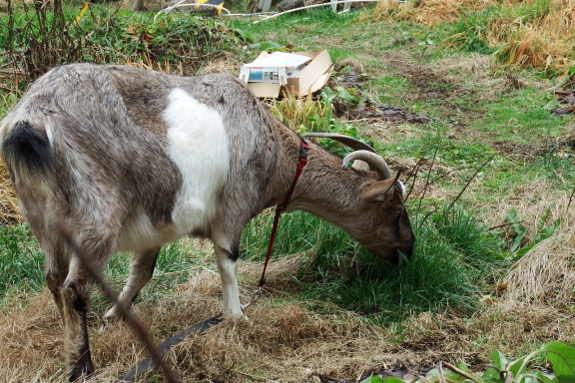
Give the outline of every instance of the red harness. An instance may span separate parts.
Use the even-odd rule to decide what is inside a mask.
[[[289,201],[304,167],[306,166],[309,147],[302,139],[300,149],[299,162],[296,173],[289,190],[283,203],[277,206],[271,235],[267,253],[261,277],[258,286],[259,291],[265,283],[265,274],[271,255],[276,235],[280,215],[285,209]]]

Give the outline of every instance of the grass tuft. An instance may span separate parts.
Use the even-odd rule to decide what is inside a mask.
[[[418,227],[414,229],[416,240],[413,259],[400,267],[377,258],[360,246],[345,233],[305,213],[296,212],[283,216],[278,231],[274,257],[284,257],[303,252],[311,254],[312,261],[303,262],[297,274],[292,276],[300,282],[302,298],[314,302],[328,302],[347,310],[359,312],[378,323],[382,324],[400,321],[415,312],[436,311],[451,307],[468,313],[477,309],[478,297],[488,288],[487,283],[492,280],[503,260],[504,242],[491,232],[476,218],[460,207],[456,206],[450,210],[445,209],[433,214]],[[271,216],[264,217],[251,224],[244,234],[242,244],[250,260],[261,260],[265,254],[271,223]]]

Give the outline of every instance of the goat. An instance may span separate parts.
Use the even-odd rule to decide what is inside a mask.
[[[242,316],[237,277],[238,245],[245,225],[265,208],[282,203],[291,184],[299,159],[301,141],[305,140],[273,117],[244,84],[228,73],[185,77],[115,65],[70,64],[55,68],[36,80],[25,95],[0,124],[1,151],[20,202],[22,213],[46,254],[45,278],[63,321],[67,354],[71,381],[93,373],[86,323],[86,316],[92,279],[55,230],[60,223],[71,229],[71,235],[97,272],[101,272],[114,251],[133,251],[128,279],[118,299],[129,306],[152,275],[158,253],[163,244],[186,235],[210,238],[214,245],[223,291],[223,313],[234,318]],[[373,170],[342,169],[342,159],[309,141],[308,160],[285,211],[304,210],[342,229],[378,256],[391,261],[398,261],[398,250],[411,256],[414,238],[404,204],[404,188],[380,156],[365,150],[352,152],[343,162],[345,166],[354,159],[366,161]],[[115,304],[104,316],[109,320],[120,314]]]

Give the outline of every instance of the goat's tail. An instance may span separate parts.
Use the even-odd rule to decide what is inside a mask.
[[[24,179],[27,178],[47,177],[51,167],[51,154],[50,143],[45,130],[35,129],[28,121],[24,120],[16,122],[12,128],[7,133],[2,146],[2,154],[12,177]]]

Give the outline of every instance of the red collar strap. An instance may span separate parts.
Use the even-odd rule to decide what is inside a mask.
[[[302,139],[300,149],[299,162],[294,179],[293,180],[289,190],[284,201],[281,205],[278,205],[277,209],[280,210],[280,213],[284,211],[289,201],[304,167],[305,167],[307,163],[307,159],[309,147]]]
[[[309,147],[302,138],[301,143],[299,159],[299,163],[293,180],[284,202],[276,207],[276,212],[268,249],[262,273],[258,287],[259,290],[265,283],[265,274],[271,255],[276,235],[280,215],[285,209],[290,200],[296,185],[301,174],[308,161],[307,159]]]

